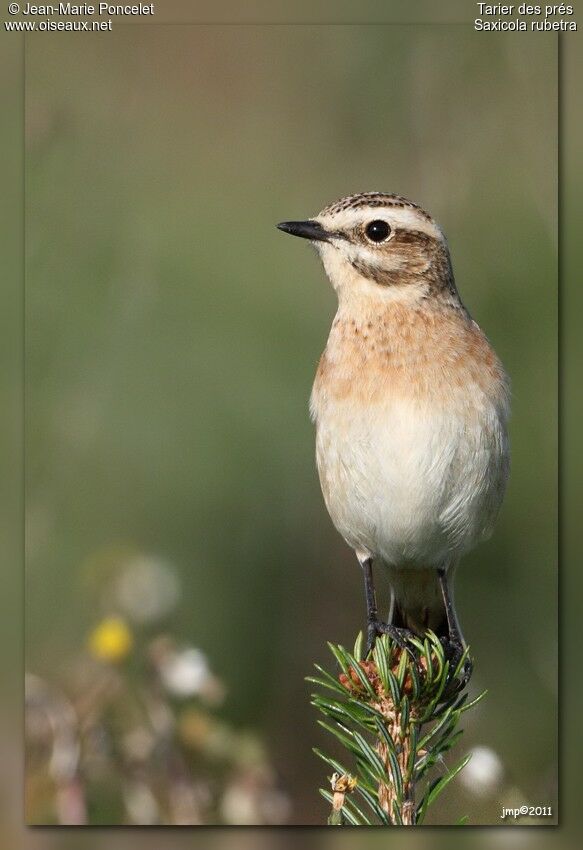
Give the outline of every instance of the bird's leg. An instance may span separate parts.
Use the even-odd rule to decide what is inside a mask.
[[[365,589],[365,595],[367,614],[367,637],[365,653],[364,657],[367,658],[374,647],[377,636],[383,634],[387,634],[403,649],[408,649],[402,631],[393,625],[383,622],[378,619],[378,614],[376,598],[373,579],[373,560],[369,556],[360,561],[363,570]]]
[[[455,670],[465,650],[463,638],[458,623],[447,577],[445,568],[438,568],[438,577],[443,600],[445,608],[448,630],[448,634],[447,638],[441,638],[449,661],[451,669]],[[471,676],[472,670],[472,661],[467,657],[461,672],[460,689],[464,687],[468,682]]]

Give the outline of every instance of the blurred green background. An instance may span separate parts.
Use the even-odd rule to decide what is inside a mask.
[[[307,403],[314,371],[335,309],[334,296],[312,251],[275,231],[280,219],[307,217],[344,193],[376,189],[401,193],[429,208],[448,234],[458,287],[469,310],[486,331],[509,371],[513,382],[512,473],[507,498],[494,538],[468,557],[458,574],[456,591],[462,623],[477,663],[472,689],[489,688],[487,700],[466,719],[465,748],[487,747],[501,759],[503,780],[481,796],[459,783],[445,795],[433,822],[451,823],[468,811],[471,823],[498,823],[501,804],[557,805],[556,381],[557,361],[556,41],[546,37],[486,37],[460,26],[120,26],[105,38],[28,37],[26,53],[26,471],[27,533],[26,652],[28,669],[47,680],[60,681],[91,630],[112,607],[112,576],[137,556],[162,565],[180,591],[163,625],[177,640],[201,649],[227,689],[222,717],[261,736],[289,805],[288,823],[322,824],[328,809],[316,792],[326,772],[310,747],[329,743],[316,725],[304,678],[314,661],[327,662],[326,639],[351,644],[364,616],[360,570],[326,515],[317,480]],[[94,823],[108,819],[96,806]]]

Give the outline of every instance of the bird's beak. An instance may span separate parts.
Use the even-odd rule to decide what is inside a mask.
[[[277,224],[277,228],[289,234],[314,241],[329,241],[329,234],[316,220],[307,220],[305,221],[288,221]]]

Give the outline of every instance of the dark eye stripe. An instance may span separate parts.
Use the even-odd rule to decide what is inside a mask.
[[[355,270],[364,277],[382,286],[391,286],[400,282],[400,273],[396,270],[385,270],[375,265],[370,264],[360,260],[356,259],[349,262]]]

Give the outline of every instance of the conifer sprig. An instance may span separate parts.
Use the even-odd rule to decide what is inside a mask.
[[[335,772],[330,781],[333,790],[319,789],[333,808],[327,822],[334,825],[413,825],[422,823],[430,806],[469,760],[469,755],[448,769],[442,758],[457,742],[462,733],[458,727],[462,713],[477,703],[485,692],[469,703],[463,671],[468,658],[467,648],[453,670],[438,636],[429,631],[423,640],[411,636],[403,649],[387,635],[378,638],[371,654],[364,660],[362,632],[358,635],[352,654],[340,645],[328,644],[339,668],[335,674],[315,664],[318,675],[307,678],[324,690],[312,695],[312,703],[324,717],[318,721],[346,750],[341,761],[315,748],[314,752]],[[431,770],[439,764],[438,776]]]

